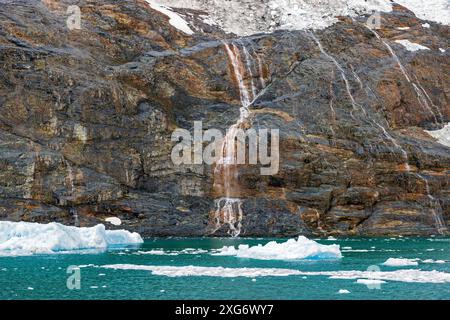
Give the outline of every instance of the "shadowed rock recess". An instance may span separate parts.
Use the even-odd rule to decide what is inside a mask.
[[[171,160],[171,134],[175,128],[193,129],[194,121],[203,121],[203,129],[218,128],[224,132],[239,119],[241,105],[239,87],[223,40],[241,50],[246,49],[250,56],[242,71],[244,84],[259,83],[259,95],[249,107],[252,128],[280,128],[280,170],[275,176],[261,176],[259,166],[244,165],[238,168],[242,216],[240,236],[351,235],[422,235],[447,233],[450,219],[450,148],[439,143],[424,130],[441,130],[450,120],[450,54],[438,48],[449,48],[449,27],[429,21],[430,28],[421,27],[425,22],[403,7],[396,5],[391,13],[382,13],[382,28],[374,33],[364,25],[368,16],[354,19],[342,17],[339,22],[323,30],[311,31],[285,31],[241,37],[223,32],[219,27],[206,24],[200,18],[204,13],[191,9],[175,9],[191,23],[193,35],[186,34],[171,25],[167,16],[153,9],[145,1],[81,0],[76,3],[82,10],[81,30],[69,30],[66,25],[68,1],[13,1],[0,1],[0,219],[9,221],[58,222],[70,225],[91,226],[103,222],[111,229],[118,228],[136,231],[146,236],[225,236],[229,231],[229,224],[215,225],[216,199],[221,197],[214,190],[214,165],[175,166]],[[407,38],[431,49],[411,52],[396,41]],[[119,217],[123,223],[120,227],[104,222],[107,217]]]

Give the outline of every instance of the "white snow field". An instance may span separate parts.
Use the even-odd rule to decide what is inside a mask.
[[[393,3],[389,0],[265,0],[261,1],[251,0],[156,0],[147,0],[153,8],[171,17],[171,24],[188,34],[194,33],[185,20],[172,11],[168,7],[198,10],[206,13],[203,19],[206,24],[220,26],[224,31],[236,34],[240,36],[269,32],[281,29],[293,30],[314,29],[323,29],[337,22],[339,16],[346,16],[355,17],[376,12],[391,12]],[[448,0],[430,0],[425,3],[421,0],[397,0],[396,2],[412,11],[419,18],[444,24],[449,24],[450,18],[450,6]]]

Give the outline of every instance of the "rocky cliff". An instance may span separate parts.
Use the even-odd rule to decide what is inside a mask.
[[[88,226],[103,222],[108,217],[119,217],[123,224],[119,227],[139,232],[144,236],[182,236],[225,235],[229,230],[227,223],[215,228],[215,200],[221,196],[214,189],[214,165],[174,165],[171,160],[171,134],[175,128],[192,129],[194,121],[203,121],[203,127],[225,130],[239,118],[239,87],[222,40],[248,50],[250,56],[244,81],[264,83],[258,98],[250,105],[253,128],[280,128],[280,170],[275,176],[260,176],[258,166],[239,167],[239,190],[242,201],[242,236],[347,235],[418,235],[446,233],[450,220],[450,150],[425,131],[442,129],[450,120],[450,84],[449,26],[421,20],[405,8],[395,4],[392,12],[382,14],[382,28],[374,31],[366,27],[367,16],[339,18],[339,22],[321,30],[283,30],[240,37],[204,20],[205,13],[197,9],[173,9],[189,21],[194,34],[187,34],[173,26],[166,15],[154,9],[146,1],[81,0],[76,3],[81,8],[81,29],[69,30],[67,8],[73,2],[52,0],[36,1],[11,0],[0,3],[0,219],[13,221],[58,222]],[[423,45],[427,50],[411,51],[395,40],[406,40]]]

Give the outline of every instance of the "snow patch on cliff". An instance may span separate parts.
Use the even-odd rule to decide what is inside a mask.
[[[439,143],[448,147],[450,147],[450,121],[449,123],[439,130],[429,131],[425,131],[433,137],[437,139],[438,143]]]
[[[106,230],[104,225],[99,225],[89,228],[82,228],[67,226],[57,223],[42,224],[36,223],[0,221],[0,256],[23,256],[37,254],[43,254],[66,253],[73,251],[88,250],[92,249],[99,250],[105,250],[111,246],[117,245],[138,244],[144,242],[138,233],[131,233],[125,230]]]
[[[413,52],[421,50],[431,50],[427,47],[416,43],[414,43],[406,39],[401,39],[403,40],[395,40],[395,42],[400,44],[404,46],[407,50]]]
[[[375,12],[392,12],[392,4],[391,0],[264,0],[260,1],[252,0],[158,0],[159,6],[154,8],[165,9],[164,14],[175,14],[168,7],[192,9],[204,12],[201,16],[206,24],[220,26],[224,31],[243,36],[258,33],[271,32],[282,29],[292,30],[315,29],[323,29],[337,22],[339,16],[354,17],[371,14]],[[449,5],[447,0],[431,0],[424,4],[422,0],[398,0],[396,2],[406,7],[422,19],[449,24]],[[190,32],[185,20],[178,28]],[[155,0],[148,0],[149,3],[155,3]]]
[[[164,14],[169,17],[169,23],[174,27],[189,35],[195,34],[189,26],[188,22],[185,20],[179,15],[170,9],[170,8],[160,4],[153,0],[146,0],[149,5],[150,5],[152,9],[156,10]]]
[[[425,2],[422,0],[395,0],[395,2],[407,8],[413,12],[419,19],[434,21],[443,24],[450,24],[450,2],[447,0],[429,0]]]
[[[339,245],[323,245],[318,243],[303,236],[300,236],[297,240],[293,239],[288,240],[287,242],[279,243],[272,241],[264,245],[259,244],[259,245],[250,247],[249,245],[239,245],[237,249],[234,246],[224,247],[212,255],[227,256],[235,256],[239,258],[247,258],[265,260],[297,260],[306,259],[310,260],[331,259],[338,259],[342,258]]]

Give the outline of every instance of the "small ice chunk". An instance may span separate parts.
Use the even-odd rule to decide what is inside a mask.
[[[151,8],[164,14],[169,17],[169,22],[172,26],[181,31],[189,35],[195,34],[189,26],[187,22],[179,15],[173,11],[168,7],[158,4],[156,1],[152,0],[146,0],[149,4]]]
[[[417,266],[418,264],[418,262],[416,262],[420,259],[413,259],[395,258],[388,258],[382,265],[394,267],[413,266]]]
[[[385,281],[374,279],[357,279],[356,283],[360,284],[369,285],[376,285],[386,283]]]

